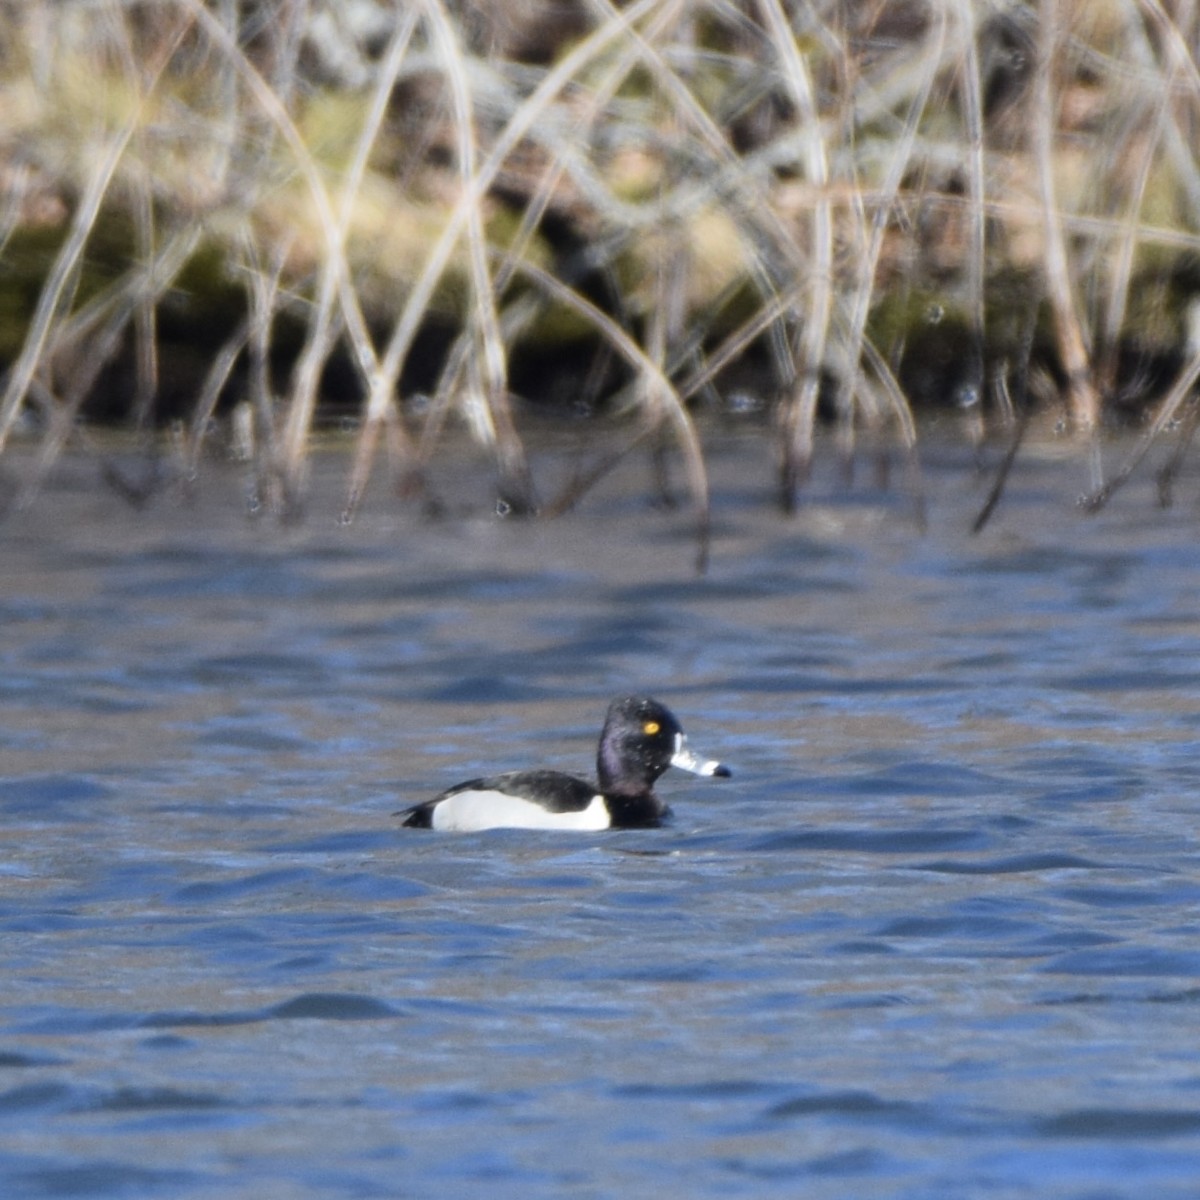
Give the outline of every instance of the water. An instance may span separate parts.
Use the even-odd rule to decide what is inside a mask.
[[[355,526],[336,525],[343,458],[319,460],[311,517],[296,529],[245,520],[239,471],[213,464],[190,507],[166,498],[139,514],[97,488],[93,463],[73,460],[37,506],[5,522],[0,603],[0,1194],[6,1197],[1028,1197],[1194,1197],[1200,1178],[1200,754],[1200,564],[1192,499],[1163,513],[1140,482],[1094,519],[1072,507],[1085,467],[1048,445],[1029,452],[985,535],[964,532],[986,489],[966,453],[930,440],[925,466],[930,528],[918,530],[907,493],[818,473],[799,516],[784,521],[764,503],[767,451],[750,436],[714,445],[715,534],[709,578],[694,578],[688,517],[647,508],[638,462],[567,519],[527,525],[485,516],[487,483],[460,457],[440,465],[450,513],[430,523],[376,495]],[[675,708],[696,747],[733,765],[732,781],[664,778],[676,822],[659,832],[441,836],[396,828],[392,811],[480,771],[537,764],[588,773],[606,701],[630,689],[653,693]],[[538,467],[565,473],[551,444]]]

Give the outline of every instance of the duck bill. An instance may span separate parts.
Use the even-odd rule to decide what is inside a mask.
[[[731,777],[731,770],[716,760],[705,760],[688,748],[681,735],[677,741],[676,748],[671,760],[671,765],[697,775],[715,777]]]

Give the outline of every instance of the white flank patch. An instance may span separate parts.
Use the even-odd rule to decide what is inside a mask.
[[[551,829],[585,831],[603,830],[610,827],[611,818],[602,796],[596,795],[585,810],[569,812],[550,812],[534,802],[492,790],[477,791],[471,790],[456,793],[435,805],[432,816],[432,829],[443,831],[471,832],[499,828]]]

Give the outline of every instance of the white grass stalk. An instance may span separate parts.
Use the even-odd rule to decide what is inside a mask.
[[[1045,249],[1044,269],[1047,291],[1053,314],[1058,347],[1067,381],[1067,411],[1074,428],[1085,431],[1094,429],[1099,419],[1099,400],[1092,378],[1089,342],[1076,306],[1063,222],[1058,208],[1054,178],[1054,133],[1056,125],[1057,98],[1054,87],[1054,76],[1059,54],[1061,18],[1060,0],[1040,0],[1039,11],[1040,29],[1035,89],[1035,114],[1033,124],[1033,143],[1040,188]]]
[[[624,45],[591,86],[575,112],[575,119],[559,138],[554,138],[551,121],[536,128],[546,146],[548,162],[522,213],[521,222],[505,256],[499,263],[492,281],[498,297],[503,295],[516,274],[516,264],[523,258],[562,178],[576,158],[575,147],[586,144],[599,117],[642,56],[643,37],[631,29]],[[426,416],[418,448],[418,477],[430,460],[452,405],[467,373],[467,364],[476,347],[469,325],[461,331],[449,355],[430,411]],[[545,307],[533,296],[525,296],[506,308],[501,321],[505,345],[514,341]],[[651,41],[676,18],[678,4],[665,4],[647,21],[646,40]],[[593,1],[603,20],[623,20],[616,8],[599,0]]]
[[[0,401],[0,454],[3,450],[42,357],[55,321],[69,302],[68,294],[81,262],[81,256],[122,156],[140,120],[142,110],[140,105],[117,133],[108,140],[87,178],[72,219],[68,235],[58,253],[41,291],[22,349],[10,370],[8,382]]]
[[[698,539],[697,570],[703,572],[708,562],[709,494],[702,448],[694,425],[677,391],[658,365],[617,322],[576,291],[532,263],[523,261],[514,263],[515,269],[550,295],[593,325],[616,351],[638,372],[645,390],[658,392],[660,399],[650,407],[646,417],[646,430],[657,430],[663,417],[670,421],[683,454],[688,481],[698,521]]]
[[[946,26],[945,12],[939,7],[934,15],[934,25],[922,49],[920,59],[923,69],[897,138],[878,195],[869,197],[858,185],[852,188],[851,202],[860,228],[866,224],[865,206],[869,198],[873,209],[868,240],[859,257],[858,279],[847,303],[846,334],[848,368],[843,375],[838,409],[847,421],[852,421],[862,357],[866,350],[866,325],[875,295],[874,283],[888,226],[893,217],[905,173],[911,166],[921,124],[944,53]],[[892,374],[878,354],[871,354],[876,376],[886,375],[888,382],[885,391],[909,448],[916,436],[910,408]]]
[[[380,66],[371,99],[371,104],[341,186],[341,194],[331,235],[334,241],[322,262],[314,307],[309,320],[306,342],[295,367],[281,440],[288,492],[296,498],[304,487],[304,471],[321,374],[341,328],[336,308],[346,259],[346,242],[355,204],[378,133],[417,23],[417,12],[410,10],[397,23]],[[367,380],[373,377],[378,365],[365,330],[358,330],[359,366]]]
[[[308,187],[325,240],[326,255],[337,279],[342,321],[360,370],[368,382],[378,371],[373,344],[351,280],[344,247],[338,237],[338,219],[322,172],[281,99],[246,57],[229,29],[198,0],[179,0],[186,8],[240,78],[257,104],[285,140],[292,153],[295,165]]]
[[[479,372],[484,402],[480,410],[488,435],[495,447],[500,477],[501,498],[509,508],[523,514],[534,509],[533,489],[522,445],[515,429],[507,389],[507,361],[500,330],[489,264],[486,235],[481,210],[486,191],[475,187],[473,181],[477,166],[474,105],[461,50],[450,20],[439,0],[428,0],[426,8],[453,102],[460,187],[479,201],[467,206],[465,232],[472,291],[471,321],[476,334],[478,349],[474,364]]]
[[[508,121],[482,164],[468,179],[410,291],[377,368],[372,377],[342,519],[353,517],[369,478],[380,430],[389,411],[393,409],[400,371],[441,278],[473,212],[479,206],[506,159],[542,116],[553,100],[587,65],[596,59],[634,23],[653,10],[661,0],[637,0],[617,18],[589,34],[556,64]]]
[[[833,305],[833,219],[826,145],[808,69],[779,0],[758,0],[758,5],[778,58],[782,81],[796,107],[800,130],[800,152],[807,180],[814,194],[811,218],[812,260],[809,272],[809,302],[800,316],[801,326],[797,340],[797,363],[799,376],[781,414],[783,444],[781,448],[780,499],[785,510],[792,510],[800,476],[810,460],[826,342]]]
[[[983,346],[986,325],[984,279],[986,263],[986,229],[985,218],[986,190],[983,132],[982,91],[974,0],[955,0],[959,17],[960,55],[959,91],[961,95],[967,145],[966,168],[969,201],[968,218],[969,231],[965,266],[967,281],[967,315],[970,342],[967,378],[960,386],[968,391],[958,397],[960,403],[965,403],[975,425],[976,436],[981,438],[983,430],[984,375]]]

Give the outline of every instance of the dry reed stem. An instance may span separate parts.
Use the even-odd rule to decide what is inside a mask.
[[[1139,152],[1132,129],[1128,141],[1134,143],[1127,151],[1136,161],[1121,235],[1116,241],[1116,249],[1105,288],[1106,298],[1101,325],[1101,350],[1096,370],[1096,377],[1100,395],[1111,397],[1116,389],[1121,330],[1124,326],[1133,274],[1134,260],[1139,244],[1139,224],[1151,173],[1165,125],[1175,72],[1169,71],[1161,94],[1148,117]]]
[[[809,304],[802,314],[796,348],[798,378],[781,414],[782,444],[779,487],[781,505],[791,512],[799,480],[811,457],[822,364],[833,305],[833,232],[832,205],[826,189],[829,181],[827,151],[807,67],[788,20],[778,0],[759,0],[758,7],[778,58],[783,84],[796,107],[801,128],[801,156],[807,181],[816,194],[811,213],[812,262],[809,272]]]
[[[985,318],[984,273],[986,258],[986,230],[984,216],[986,201],[982,86],[978,47],[978,37],[972,0],[959,0],[960,59],[959,90],[963,103],[963,119],[969,152],[966,157],[967,162],[969,233],[964,257],[967,280],[967,314],[970,341],[967,380],[960,386],[959,405],[970,409],[979,439],[983,436],[984,340]]]
[[[190,22],[180,25],[173,39],[164,44],[155,60],[147,69],[137,105],[123,125],[107,142],[88,176],[73,217],[68,235],[59,251],[41,292],[21,351],[10,370],[8,382],[0,402],[0,454],[4,449],[14,422],[41,362],[55,322],[63,312],[79,270],[83,251],[125,150],[142,120],[146,105],[171,57],[190,26]],[[105,8],[111,15],[116,10],[110,2]]]
[[[270,352],[272,327],[278,311],[283,272],[287,254],[286,239],[274,247],[273,261],[266,265],[258,260],[258,248],[249,230],[244,230],[243,241],[248,270],[244,272],[249,304],[249,400],[255,415],[254,431],[256,484],[254,506],[265,505],[269,511],[287,516],[298,515],[295,498],[289,494],[287,486],[288,472],[283,460],[270,373]]]
[[[289,493],[298,497],[304,486],[303,470],[316,406],[321,373],[342,327],[335,311],[355,200],[361,187],[373,149],[417,23],[416,11],[409,11],[393,29],[372,93],[371,104],[359,134],[352,159],[341,183],[341,191],[333,233],[337,251],[326,255],[321,264],[315,304],[308,322],[307,338],[293,372],[282,439],[282,449]],[[369,377],[377,366],[364,329],[359,331],[359,365]]]
[[[132,317],[175,277],[193,250],[198,232],[191,230],[173,236],[153,260],[131,269],[126,276],[67,319],[54,326],[44,356],[30,387],[47,421],[33,469],[19,493],[18,508],[32,503],[63,448],[78,429],[78,415],[104,367],[110,362]]]
[[[1197,35],[1200,31],[1200,17],[1194,0],[1185,0],[1179,4],[1175,18],[1170,18],[1156,0],[1150,0],[1143,5],[1164,47],[1170,71],[1185,83],[1193,105],[1200,99],[1200,68],[1197,63]],[[1166,142],[1169,162],[1178,179],[1193,221],[1200,220],[1200,161],[1197,157],[1195,143],[1195,109],[1190,113],[1191,121],[1178,113],[1179,101],[1169,107]],[[1143,36],[1135,45],[1139,49],[1151,40]],[[1180,29],[1191,27],[1191,38],[1184,38]]]
[[[512,115],[497,137],[485,161],[463,183],[462,190],[407,297],[388,342],[379,367],[371,380],[342,519],[350,519],[356,510],[368,480],[385,414],[392,408],[401,367],[455,247],[474,211],[479,207],[507,157],[543,116],[551,101],[591,62],[625,31],[654,8],[657,0],[638,0],[612,20],[588,35],[542,78],[535,90]]]
[[[1058,61],[1060,40],[1059,0],[1040,0],[1039,12],[1041,23],[1035,89],[1035,103],[1039,116],[1035,119],[1033,140],[1042,202],[1045,239],[1045,274],[1048,296],[1053,313],[1056,338],[1066,377],[1066,400],[1069,417],[1075,427],[1083,431],[1094,429],[1099,419],[1099,401],[1092,378],[1089,343],[1077,309],[1062,219],[1056,198],[1053,149],[1054,119],[1057,98],[1054,87],[1054,72]]]
[[[139,301],[133,314],[135,359],[135,391],[133,405],[134,426],[140,431],[145,429],[149,421],[158,387],[157,295],[148,295]],[[140,172],[132,182],[130,206],[132,210],[136,250],[139,261],[148,262],[154,258],[156,232],[150,181]],[[138,65],[128,25],[123,22],[114,22],[117,35],[114,39],[125,78],[132,80],[139,78]],[[143,158],[148,138],[145,123],[137,121],[131,140],[135,155]],[[145,80],[138,80],[139,90],[145,90]]]
[[[500,330],[481,209],[487,189],[475,189],[477,158],[474,107],[463,56],[451,22],[438,0],[428,0],[426,7],[436,49],[443,64],[453,103],[460,185],[465,193],[474,193],[480,202],[468,206],[465,232],[472,289],[472,324],[478,347],[472,361],[480,371],[483,399],[479,412],[481,426],[496,450],[501,502],[518,515],[530,514],[535,507],[532,482],[521,441],[515,429],[507,391],[506,353]]]
[[[1139,439],[1137,444],[1118,471],[1082,500],[1083,507],[1090,513],[1099,511],[1132,476],[1156,441],[1176,419],[1180,408],[1187,402],[1196,403],[1194,391],[1200,379],[1200,350],[1197,350],[1184,367],[1172,387],[1159,406],[1153,421]]]
[[[241,320],[213,358],[200,389],[183,450],[185,481],[190,483],[196,478],[205,440],[221,393],[238,359],[249,342],[252,322],[248,316]]]
[[[748,171],[726,134],[704,109],[691,89],[654,43],[677,18],[679,5],[665,5],[658,26],[641,33],[631,29],[629,38],[643,64],[672,106],[672,118],[680,132],[694,134],[699,140],[699,149],[715,158],[716,171],[709,182],[681,179],[675,191],[698,193],[679,204],[671,195],[660,202],[661,221],[668,225],[689,209],[710,201],[733,212],[752,249],[747,269],[770,317],[757,326],[759,332],[780,331],[782,320],[792,313],[793,303],[781,304],[774,278],[780,271],[781,261],[790,275],[803,272],[806,262],[792,235],[779,218],[756,171]],[[707,385],[715,371],[698,365],[688,385],[678,391],[684,399]],[[617,12],[608,0],[591,0],[592,7],[605,16]],[[778,361],[791,363],[790,352],[777,353]],[[785,287],[785,294],[794,300],[798,293],[797,288]],[[677,355],[670,364],[672,375],[679,367]],[[726,350],[733,346],[736,334],[726,341]]]
[[[925,113],[943,55],[946,27],[944,11],[940,7],[935,14],[934,31],[927,40],[921,60],[926,66],[912,97],[880,188],[871,197],[871,214],[867,212],[866,189],[856,186],[852,191],[856,229],[865,242],[861,249],[856,284],[850,289],[846,325],[847,364],[841,380],[838,408],[848,422],[853,412],[867,342],[866,327],[875,293],[875,281],[888,225],[897,204],[905,172],[910,168],[918,138],[921,119]],[[889,368],[876,356],[875,373],[888,380],[885,391],[904,434],[905,443],[910,449],[915,441],[915,430],[910,409]]]
[[[687,479],[696,513],[698,548],[695,568],[701,573],[707,568],[709,545],[709,492],[703,453],[695,427],[678,393],[659,366],[619,324],[595,305],[547,272],[527,261],[514,263],[516,270],[550,295],[588,321],[606,338],[608,342],[641,376],[646,391],[661,393],[657,403],[649,407],[643,429],[637,434],[637,440],[660,428],[664,418],[672,425],[684,459]]]
[[[509,247],[507,256],[500,262],[493,278],[497,299],[504,297],[516,273],[515,263],[524,258],[567,170],[567,156],[562,153],[550,153],[541,175],[521,213],[521,220]],[[418,480],[422,478],[451,409],[464,386],[474,342],[471,329],[467,326],[459,334],[448,356],[432,403],[423,423],[413,474]],[[586,143],[591,129],[603,109],[632,69],[636,56],[627,49],[594,85],[562,142],[566,145]],[[523,297],[506,309],[502,321],[507,345],[541,312],[541,303]],[[673,5],[665,5],[665,15],[673,18]],[[656,20],[661,22],[664,15],[661,11]],[[548,142],[551,151],[558,148]]]
[[[380,369],[366,322],[352,284],[344,246],[338,239],[338,220],[322,173],[297,126],[280,98],[249,60],[227,28],[197,0],[178,0],[187,8],[203,31],[247,88],[249,93],[272,125],[283,137],[292,153],[294,164],[304,180],[315,207],[325,244],[326,266],[337,279],[342,321],[360,371],[368,385],[372,384]],[[298,468],[293,463],[288,470],[289,478],[298,475]]]
[[[127,269],[123,275],[99,291],[70,314],[57,318],[44,345],[38,372],[47,376],[69,376],[80,364],[95,376],[106,360],[96,352],[92,342],[98,331],[115,321],[122,330],[139,310],[151,304],[164,293],[194,252],[200,236],[198,227],[192,226],[173,233],[161,246]],[[78,397],[79,406],[88,398],[85,392]]]

